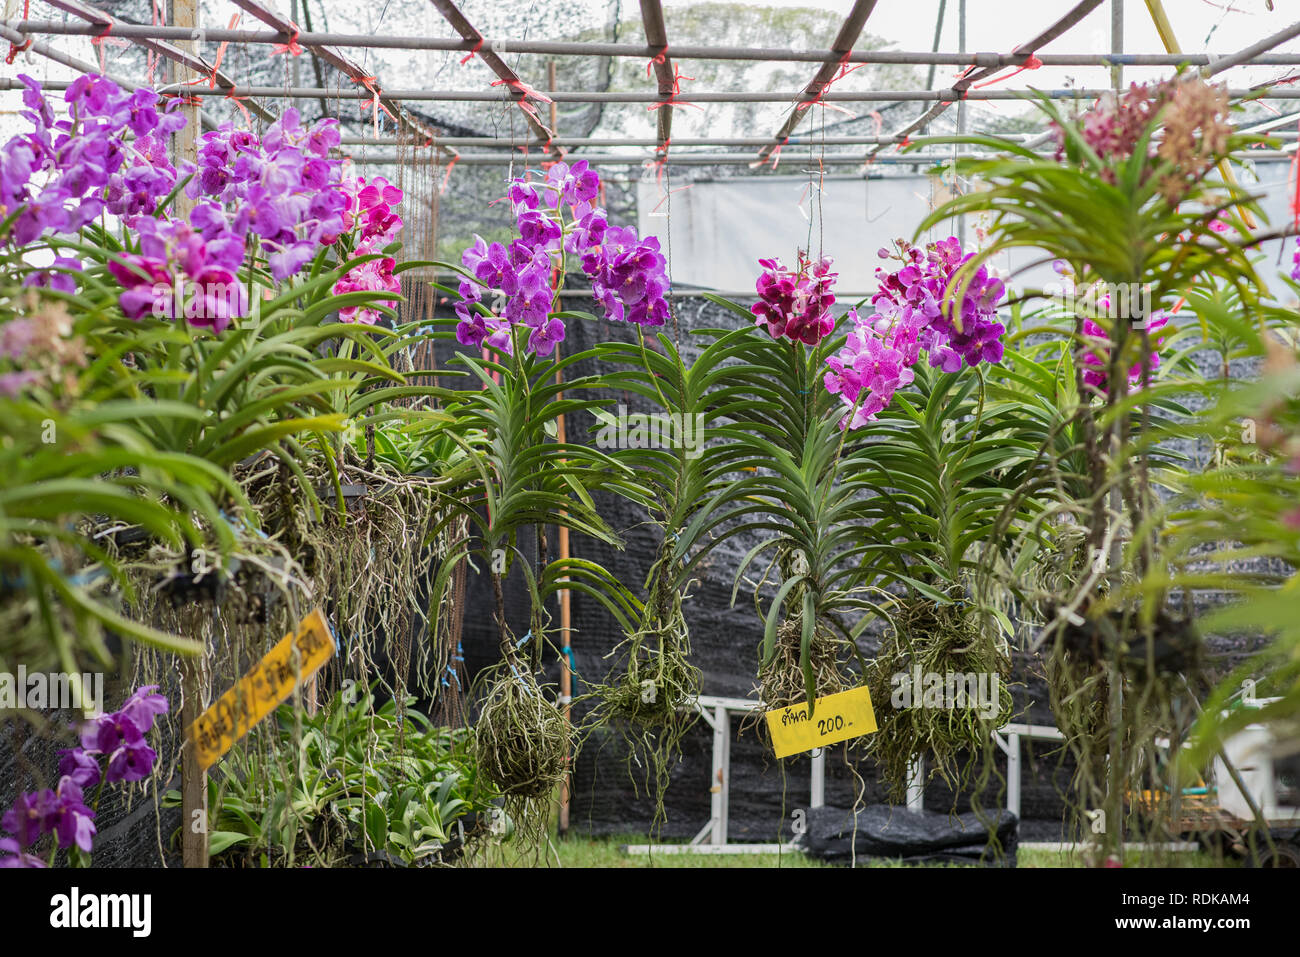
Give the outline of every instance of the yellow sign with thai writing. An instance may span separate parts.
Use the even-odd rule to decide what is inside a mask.
[[[255,666],[190,725],[187,734],[202,769],[208,769],[254,726],[291,695],[298,684],[315,674],[334,654],[335,644],[322,612],[318,607],[301,621],[296,632],[285,636]]]
[[[868,688],[864,686],[817,699],[811,718],[806,703],[768,711],[765,715],[776,757],[781,758],[875,732],[877,727]]]

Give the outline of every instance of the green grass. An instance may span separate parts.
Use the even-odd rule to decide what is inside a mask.
[[[626,845],[651,843],[645,835],[620,835],[605,837],[590,837],[571,834],[560,840],[552,833],[549,847],[538,850],[503,845],[480,850],[469,864],[473,866],[508,867],[640,868],[653,867],[724,868],[825,867],[824,863],[794,851],[777,854],[747,854],[723,855],[694,853],[642,855],[628,854],[621,849]],[[664,840],[659,843],[685,843]]]
[[[605,837],[590,837],[571,834],[561,840],[552,835],[549,847],[538,850],[504,845],[480,849],[466,862],[469,866],[498,867],[649,868],[823,868],[831,865],[793,850],[776,854],[733,854],[683,853],[629,854],[622,849],[626,845],[651,843],[646,836],[630,834]],[[941,867],[962,867],[967,865],[943,863],[920,865],[905,865],[896,859],[859,859],[859,867],[886,868],[912,866]],[[655,843],[687,843],[664,840]]]
[[[532,849],[507,844],[491,847],[481,847],[464,863],[468,866],[521,868],[534,867],[606,868],[818,868],[832,866],[796,851],[773,854],[720,854],[690,853],[628,854],[622,848],[627,845],[651,843],[646,836],[632,834],[603,837],[591,837],[571,834],[561,840],[552,833],[548,848]],[[1212,855],[1198,852],[1142,856],[1136,852],[1125,856],[1128,867],[1212,867],[1235,866],[1234,862],[1222,862]],[[1085,862],[1077,852],[1032,849],[1020,851],[1017,856],[1018,867],[1025,868],[1083,867]],[[973,865],[943,863],[907,865],[896,859],[859,859],[859,866],[875,868],[921,867],[968,867]],[[658,843],[685,843],[664,840]]]
[[[1125,854],[1125,866],[1131,868],[1171,867],[1176,868],[1203,868],[1240,867],[1240,862],[1234,859],[1222,859],[1210,853],[1202,851],[1174,852],[1142,852],[1130,851]],[[1025,849],[1019,851],[1017,857],[1018,866],[1026,868],[1075,868],[1085,866],[1082,855],[1075,851]]]

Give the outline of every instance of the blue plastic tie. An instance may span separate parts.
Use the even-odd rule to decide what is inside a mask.
[[[256,534],[264,539],[268,538],[267,534],[261,529],[253,527],[246,519],[240,523],[243,528]],[[232,530],[238,530],[227,514],[223,510],[219,509],[219,515]]]
[[[71,576],[68,580],[69,584],[76,586],[85,586],[105,576],[108,573],[102,568],[96,568],[89,572],[84,572]]]

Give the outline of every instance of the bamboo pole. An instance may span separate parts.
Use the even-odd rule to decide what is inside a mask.
[[[814,105],[825,98],[827,88],[836,79],[837,73],[846,61],[866,22],[876,6],[876,0],[856,0],[841,26],[832,44],[832,52],[825,60],[804,90],[791,113],[779,129],[775,137],[776,144],[784,144]],[[763,165],[780,145],[773,145],[760,150],[755,162],[759,165]]]
[[[208,823],[209,818],[207,773],[201,766],[194,748],[188,737],[182,746],[182,861],[185,868],[207,868],[209,861]],[[205,710],[209,690],[205,678],[204,660],[184,659],[181,665],[182,697],[182,728],[187,730]],[[196,102],[187,100],[181,107],[187,121],[185,126],[176,136],[176,156],[196,163],[200,113]],[[171,23],[191,31],[198,27],[198,0],[171,0]],[[181,217],[187,217],[196,203],[182,192],[176,197],[177,209]],[[173,63],[171,70],[173,76],[187,69],[182,63]],[[187,50],[193,53],[193,41],[184,40]],[[187,80],[192,78],[181,74],[180,79]]]

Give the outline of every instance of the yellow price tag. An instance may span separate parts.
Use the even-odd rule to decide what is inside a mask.
[[[802,703],[783,708],[766,711],[765,716],[777,758],[781,758],[875,732],[877,728],[868,688],[864,686],[816,699],[813,718],[809,717],[807,703]]]
[[[319,607],[301,621],[296,632],[285,636],[253,668],[194,721],[187,730],[189,741],[196,751],[201,768],[206,770],[218,760],[255,725],[292,694],[300,679],[304,682],[318,671],[335,652],[335,643]]]

